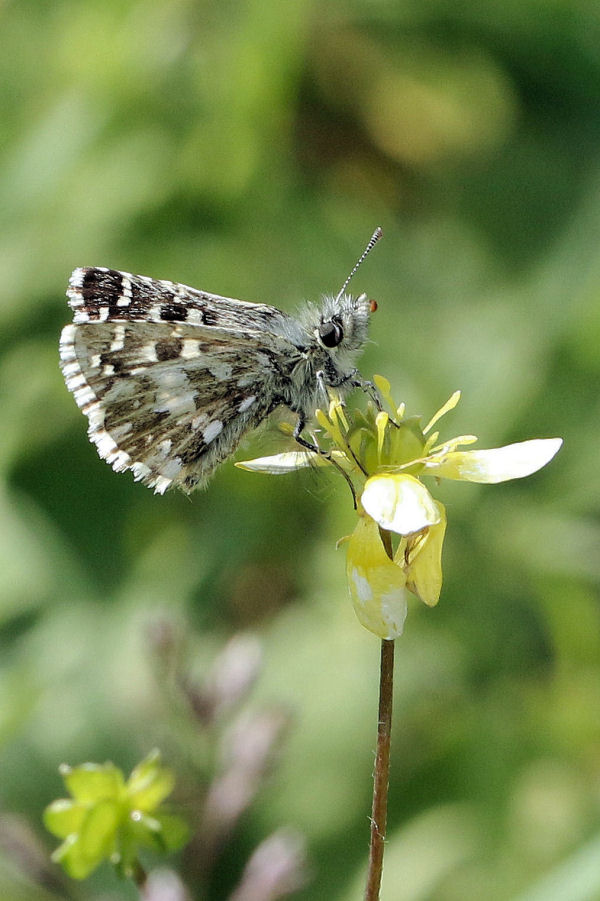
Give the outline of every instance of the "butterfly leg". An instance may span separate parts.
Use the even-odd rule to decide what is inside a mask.
[[[375,386],[372,382],[363,379],[360,374],[357,368],[348,374],[336,375],[319,370],[316,374],[316,378],[326,397],[328,398],[327,387],[337,388],[344,385],[350,388],[359,388],[366,392],[380,412],[383,408]],[[325,380],[327,374],[327,382]]]
[[[359,388],[365,392],[373,402],[380,413],[383,409],[380,397],[373,382],[359,378],[358,379],[352,378],[350,383],[353,388]]]
[[[348,473],[333,458],[329,452],[321,450],[317,445],[307,441],[301,435],[306,422],[306,418],[304,414],[299,411],[297,423],[294,430],[293,437],[299,445],[312,452],[319,454],[329,461],[342,475],[346,481],[352,494],[354,509],[357,510],[357,501],[355,489]]]
[[[305,427],[306,423],[306,418],[303,413],[299,412],[298,417],[293,434],[295,441],[307,450],[325,456],[329,456],[324,452],[314,443],[307,441],[301,434]]]

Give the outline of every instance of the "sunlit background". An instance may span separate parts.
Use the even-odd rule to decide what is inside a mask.
[[[58,335],[70,317],[63,291],[74,266],[111,266],[291,310],[301,301],[337,291],[377,224],[385,234],[352,283],[379,301],[360,371],[387,375],[396,397],[426,419],[459,387],[462,403],[442,424],[446,435],[476,433],[483,448],[527,438],[562,435],[566,445],[551,466],[529,479],[498,486],[442,485],[436,492],[449,510],[440,606],[428,610],[415,599],[397,647],[395,718],[383,901],[592,901],[600,898],[600,639],[598,523],[600,414],[600,16],[592,0],[468,0],[462,3],[367,0],[141,0],[19,0],[0,9],[2,135],[0,197],[0,475],[0,737],[0,896],[8,901],[134,899],[137,891],[105,866],[84,884],[69,883],[47,859],[56,842],[41,825],[43,807],[64,792],[57,766],[110,759],[127,771],[156,745],[177,775],[176,800],[198,833],[184,855],[146,865],[172,868],[195,899],[223,901],[248,882],[247,862],[261,846],[286,859],[288,884],[302,901],[352,901],[361,897],[367,855],[379,642],[357,624],[345,592],[344,553],[335,543],[355,525],[350,496],[342,480],[312,472],[271,478],[224,464],[206,491],[160,497],[100,461],[58,369]],[[284,450],[285,441],[271,423],[244,444],[241,457]],[[208,802],[229,773],[238,778],[239,809],[215,813]]]

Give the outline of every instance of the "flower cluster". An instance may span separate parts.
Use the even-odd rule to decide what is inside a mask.
[[[180,817],[156,810],[173,789],[174,781],[171,771],[161,765],[159,751],[152,751],[133,771],[126,782],[122,771],[109,762],[102,764],[88,763],[76,767],[62,766],[61,771],[65,784],[72,798],[55,800],[45,809],[44,820],[47,830],[64,841],[53,853],[52,859],[60,864],[72,878],[84,879],[105,859],[109,859],[123,876],[132,876],[138,866],[138,852],[140,848],[149,848],[164,853],[179,848],[188,839],[188,827]]]
[[[562,438],[536,439],[487,450],[462,450],[477,440],[473,435],[462,435],[440,443],[436,423],[459,402],[460,392],[456,391],[423,428],[418,417],[407,417],[404,404],[396,405],[390,393],[390,382],[376,375],[377,403],[370,402],[366,410],[349,413],[338,398],[331,399],[328,413],[317,409],[315,417],[329,441],[329,449],[322,453],[291,452],[239,463],[240,468],[279,474],[309,465],[334,466],[342,472],[351,485],[355,496],[358,521],[352,534],[347,540],[347,574],[349,590],[358,619],[364,627],[383,639],[394,639],[402,633],[407,611],[407,600],[410,592],[431,607],[438,602],[442,584],[441,556],[446,524],[446,510],[421,481],[424,476],[483,483],[495,483],[530,475],[548,463],[561,447]]]

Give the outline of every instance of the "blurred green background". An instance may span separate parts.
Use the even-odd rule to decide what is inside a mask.
[[[598,495],[600,323],[600,14],[594,0],[468,0],[464,2],[265,0],[19,0],[0,8],[2,136],[0,187],[0,396],[2,405],[0,455],[0,897],[9,901],[136,898],[107,866],[83,884],[70,884],[44,860],[56,843],[40,825],[43,806],[63,792],[57,765],[109,758],[127,771],[156,744],[179,776],[176,797],[207,840],[168,864],[179,872],[194,899],[229,899],[252,852],[282,826],[304,836],[308,862],[302,901],[360,899],[367,849],[379,655],[378,641],[358,626],[346,596],[343,554],[334,545],[354,524],[346,486],[311,472],[272,478],[223,465],[206,492],[158,497],[100,461],[58,369],[58,331],[70,318],[63,291],[74,266],[102,265],[179,281],[218,293],[293,309],[298,302],[337,290],[377,224],[385,235],[352,284],[380,303],[360,370],[386,374],[398,399],[427,418],[459,387],[462,403],[443,423],[444,436],[475,432],[483,447],[534,437],[562,435],[566,445],[551,466],[529,479],[499,486],[441,485],[436,495],[448,505],[444,590],[437,609],[413,604],[397,651],[395,721],[384,901],[593,901],[600,898],[600,648]],[[275,721],[254,786],[220,839],[207,823],[207,797],[231,764],[232,735],[267,734]],[[283,448],[272,424],[244,444],[242,458]]]

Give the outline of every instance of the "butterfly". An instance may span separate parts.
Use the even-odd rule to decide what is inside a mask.
[[[294,316],[273,307],[224,297],[181,284],[104,268],[75,268],[66,291],[74,321],[64,327],[60,340],[60,364],[66,384],[88,421],[88,435],[100,455],[117,471],[131,470],[135,478],[161,494],[174,485],[187,493],[207,480],[218,465],[235,451],[242,437],[282,404],[298,415],[294,435],[301,445],[314,449],[300,434],[316,407],[327,402],[328,387],[343,392],[362,383],[354,365],[367,339],[369,315],[377,306],[363,294],[356,297],[345,293],[351,277],[383,233],[377,228],[337,296],[325,295],[318,304],[308,304]]]

